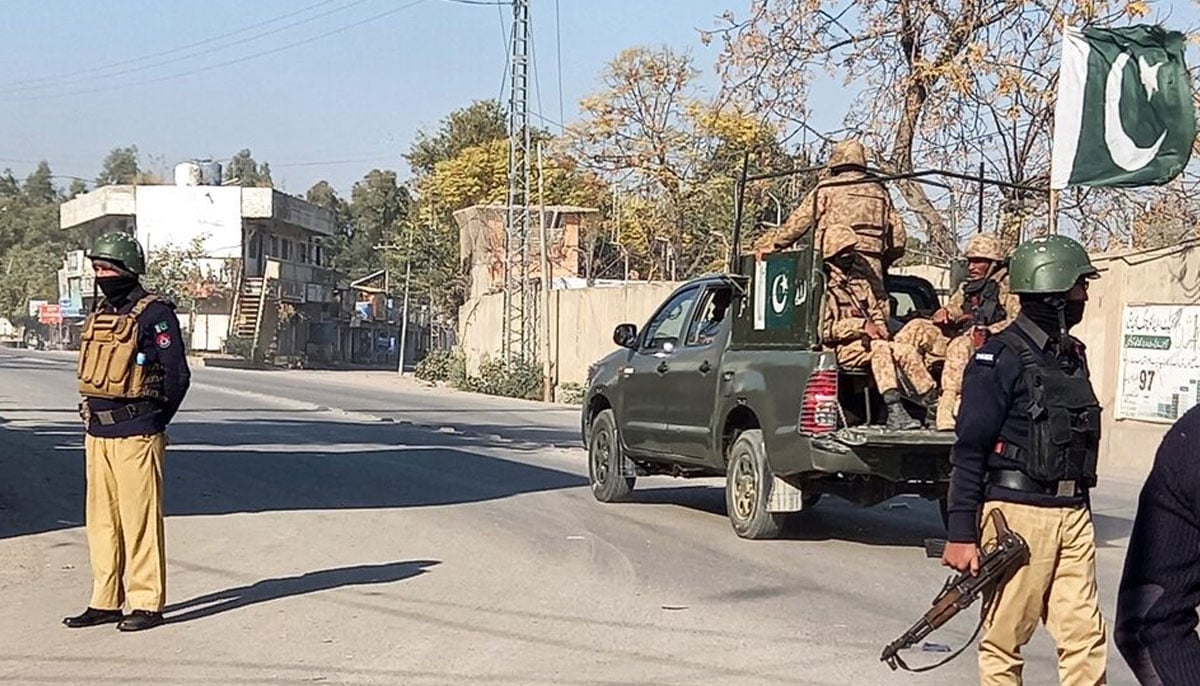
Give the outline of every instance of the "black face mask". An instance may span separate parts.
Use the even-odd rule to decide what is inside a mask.
[[[117,275],[119,276],[97,277],[95,281],[97,286],[107,300],[116,307],[125,303],[130,293],[137,287],[139,282],[137,277],[132,275]]]
[[[1077,301],[1067,301],[1064,310],[1064,316],[1066,325],[1068,330],[1081,322],[1083,317],[1086,301],[1079,300]]]

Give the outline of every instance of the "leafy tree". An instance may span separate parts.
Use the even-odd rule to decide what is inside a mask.
[[[226,173],[227,177],[236,181],[238,186],[247,187],[269,187],[273,186],[269,164],[265,162],[259,164],[253,159],[250,149],[243,149],[232,157],[228,165]]]
[[[141,171],[139,165],[138,149],[135,145],[124,147],[118,147],[111,150],[103,161],[101,174],[96,178],[96,186],[136,183]]]
[[[24,192],[30,201],[36,204],[54,203],[59,200],[59,195],[52,182],[50,167],[46,161],[41,161],[36,168],[26,179],[24,186]]]
[[[69,200],[87,192],[87,187],[85,182],[81,179],[76,178],[72,180],[67,192],[66,199]]]
[[[333,236],[324,240],[323,247],[327,264],[347,272],[352,271],[352,266],[343,264],[343,254],[346,249],[353,231],[353,218],[349,203],[340,197],[332,186],[327,181],[323,180],[313,185],[306,193],[306,200],[333,213],[335,230]]]
[[[470,106],[451,112],[441,123],[436,132],[419,131],[406,157],[415,172],[420,175],[432,173],[437,163],[457,157],[465,148],[477,147],[498,139],[507,139],[507,125],[505,112],[495,100],[474,101]]]
[[[189,311],[193,311],[196,298],[196,289],[200,284],[202,276],[199,261],[206,257],[204,246],[205,236],[196,236],[185,249],[171,246],[152,248],[147,256],[147,270],[142,280],[148,290],[162,294]]]
[[[404,222],[409,218],[411,199],[407,187],[398,184],[396,171],[374,169],[352,187],[349,211],[353,224],[346,248],[339,258],[339,263],[354,276],[360,276],[385,267],[385,260],[376,246],[385,243],[399,243],[403,235]]]

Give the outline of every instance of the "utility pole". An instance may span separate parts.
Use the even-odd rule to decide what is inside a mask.
[[[528,319],[532,309],[528,284],[530,209],[530,137],[528,103],[529,58],[531,41],[529,11],[529,0],[512,0],[513,11],[508,131],[509,145],[507,211],[505,230],[505,273],[502,332],[502,355],[506,360],[531,359],[534,355],[533,331]]]
[[[543,393],[543,401],[553,401],[554,389],[550,342],[551,330],[549,312],[552,275],[548,255],[548,234],[546,224],[546,211],[544,195],[544,171],[541,141],[537,146],[538,182],[538,202],[540,221],[540,265],[542,289],[542,300],[541,315],[543,324],[542,329],[542,359],[544,384]]]
[[[413,234],[412,223],[406,221],[407,227],[407,247],[405,253],[405,274],[403,292],[402,319],[398,349],[399,354],[398,373],[403,376],[407,349],[407,334],[409,315],[409,299],[411,275],[411,265]]]

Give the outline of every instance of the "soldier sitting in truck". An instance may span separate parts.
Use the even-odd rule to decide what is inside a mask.
[[[928,367],[944,359],[941,381],[942,389],[936,412],[937,430],[948,431],[954,430],[965,367],[970,358],[990,333],[997,333],[1007,327],[1020,312],[1020,299],[1009,291],[1005,252],[999,240],[991,234],[979,233],[969,241],[965,251],[968,262],[968,278],[955,292],[945,306],[934,312],[931,319],[913,319],[895,336],[895,340],[915,347],[924,358]]]
[[[887,304],[877,297],[873,288],[871,267],[856,250],[858,237],[848,226],[836,224],[825,228],[822,246],[827,277],[825,310],[821,331],[822,343],[834,348],[839,366],[853,370],[868,367],[886,406],[886,425],[889,430],[920,428],[921,422],[910,414],[903,402],[897,372],[898,368],[918,396],[918,401],[932,412],[939,395],[935,382],[916,349],[911,345],[889,341]]]

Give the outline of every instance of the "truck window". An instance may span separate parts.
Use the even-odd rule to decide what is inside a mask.
[[[711,344],[721,330],[725,330],[733,315],[729,312],[732,296],[732,289],[727,286],[714,286],[707,289],[695,309],[695,315],[692,319],[685,342],[685,346],[703,346]]]
[[[691,288],[676,295],[664,305],[647,325],[642,341],[641,350],[645,352],[661,350],[664,344],[669,342],[673,345],[678,345],[693,305],[699,293],[699,288]]]

